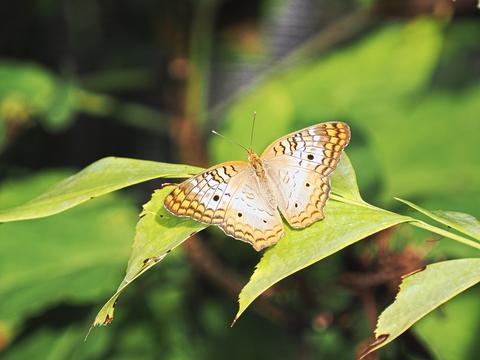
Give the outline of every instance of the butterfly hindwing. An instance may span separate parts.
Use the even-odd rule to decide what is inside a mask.
[[[243,241],[249,242],[258,251],[277,242],[283,234],[283,225],[275,204],[274,206],[264,197],[252,170],[248,163],[242,162],[227,162],[211,168],[179,184],[166,198],[164,203],[166,208],[176,216],[187,216],[202,222],[219,226],[226,234]]]
[[[328,177],[324,177],[310,170],[295,166],[295,161],[290,159],[286,161],[278,162],[273,161],[270,171],[273,175],[272,177],[278,200],[278,205],[285,218],[293,228],[304,228],[324,218],[323,210],[329,195],[330,189]]]
[[[259,251],[276,243],[284,234],[283,226],[281,217],[278,211],[276,202],[273,204],[266,199],[253,173],[247,176],[238,178],[240,184],[232,197],[231,201],[228,205],[225,217],[225,222],[220,225],[226,234],[238,239],[251,243],[256,250]]]
[[[350,131],[347,124],[340,122],[321,123],[287,135],[272,143],[264,152],[261,157],[276,191],[279,209],[293,228],[304,228],[324,217],[323,211],[330,192],[329,176],[334,170],[339,162],[341,153],[348,144],[350,137]]]

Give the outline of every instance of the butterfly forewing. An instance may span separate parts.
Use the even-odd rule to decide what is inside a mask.
[[[303,228],[324,218],[323,210],[330,192],[329,177],[336,167],[339,161],[341,153],[348,144],[350,137],[350,131],[347,124],[340,122],[318,124],[287,135],[272,143],[264,152],[261,157],[267,172],[275,190],[279,208],[291,226],[295,228]]]
[[[248,164],[245,162],[228,162],[211,168],[179,184],[165,199],[164,203],[166,208],[175,215],[180,216],[188,216],[205,223],[210,224],[220,221],[224,215],[226,207],[231,198],[232,190],[231,179],[247,170]]]
[[[176,216],[188,216],[198,221],[219,226],[226,234],[243,241],[251,243],[257,251],[276,242],[283,234],[283,228],[281,218],[276,208],[265,199],[252,169],[248,163],[242,162],[227,162],[211,168],[179,184],[166,198],[164,203],[166,208]]]

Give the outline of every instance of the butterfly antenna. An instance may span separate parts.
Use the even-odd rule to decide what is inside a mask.
[[[219,133],[214,130],[212,130],[212,133],[221,137],[229,141],[230,142],[239,146],[248,152],[250,151],[244,146],[236,141],[229,138]]]
[[[256,112],[254,112],[253,115],[253,119],[251,132],[250,141],[250,147],[249,145],[250,151],[252,151],[252,147],[254,131],[256,116]]]

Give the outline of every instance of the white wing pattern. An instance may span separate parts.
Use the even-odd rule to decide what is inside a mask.
[[[291,226],[295,228],[304,228],[315,222],[324,218],[323,210],[330,192],[329,177],[338,164],[342,150],[347,146],[350,138],[350,131],[347,124],[340,122],[329,122],[315,125],[285,136],[270,145],[260,157],[249,151],[249,162],[227,162],[213,167],[179,184],[165,199],[164,206],[173,214],[179,216],[187,216],[204,223],[217,225],[228,235],[240,240],[251,243],[257,251],[274,244],[283,236],[284,232],[279,209]]]
[[[276,204],[272,204],[263,196],[254,172],[250,165],[245,162],[227,162],[211,168],[179,184],[166,198],[164,203],[167,210],[178,216],[187,216],[204,223],[217,225],[228,235],[240,240],[248,242],[258,251],[277,242],[284,234],[281,218],[277,210]]]
[[[269,146],[261,156],[266,172],[274,185],[274,189],[280,210],[292,227],[297,228],[304,228],[319,220],[324,218],[324,208],[330,192],[330,185],[329,178],[339,162],[341,153],[348,144],[350,139],[350,130],[347,124],[340,122],[332,122],[318,124],[284,136]]]

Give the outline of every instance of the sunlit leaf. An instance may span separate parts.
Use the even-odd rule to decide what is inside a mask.
[[[136,279],[163,259],[167,253],[179,245],[195,233],[205,228],[205,224],[190,219],[185,217],[177,217],[171,214],[164,208],[163,203],[164,198],[172,189],[172,187],[166,187],[162,189],[155,191],[150,201],[144,205],[144,209],[142,213],[142,217],[137,224],[135,238],[131,255],[128,264],[125,277],[121,283],[117,291],[107,302],[101,309],[96,317],[93,325],[107,325],[113,318],[114,309],[116,301],[123,290]]]
[[[341,159],[336,170],[333,172],[331,180],[332,192],[341,196],[344,198],[354,200],[359,202],[363,202],[358,187],[356,180],[356,175],[353,167],[349,158],[345,152],[341,157]]]
[[[325,210],[326,218],[305,229],[299,230],[286,229],[286,234],[275,246],[267,251],[258,264],[255,271],[247,285],[242,290],[239,297],[239,310],[236,317],[238,318],[253,301],[264,291],[282,279],[372,234],[397,224],[408,221],[409,218],[376,208],[367,206],[348,204],[336,201],[330,199]]]
[[[480,282],[480,259],[472,258],[446,261],[430,265],[423,270],[405,278],[400,286],[400,290],[393,304],[383,311],[378,320],[375,335],[377,340],[365,351],[364,356],[379,348],[384,346],[395,339],[421,318],[464,290]]]
[[[23,205],[13,208],[0,211],[0,222],[39,218],[55,214],[94,198],[131,185],[156,178],[176,178],[189,177],[202,169],[190,166],[124,158],[106,157],[90,165],[78,173],[57,184],[45,193]]]
[[[430,211],[412,203],[412,202],[398,198],[395,198],[416,210],[424,214],[432,219],[450,227],[470,236],[480,241],[480,222],[474,217],[469,214],[459,212],[438,210],[434,211]]]
[[[239,308],[236,319],[240,316],[251,303],[264,291],[282,279],[372,234],[392,226],[412,219],[383,210],[357,200],[358,194],[354,171],[346,157],[341,164],[339,173],[333,172],[332,187],[337,193],[345,197],[335,198],[341,201],[329,200],[325,210],[325,219],[301,230],[294,230],[285,225],[285,236],[273,247],[267,250],[258,264],[250,280],[242,290],[239,296]],[[337,188],[335,183],[342,184]]]

